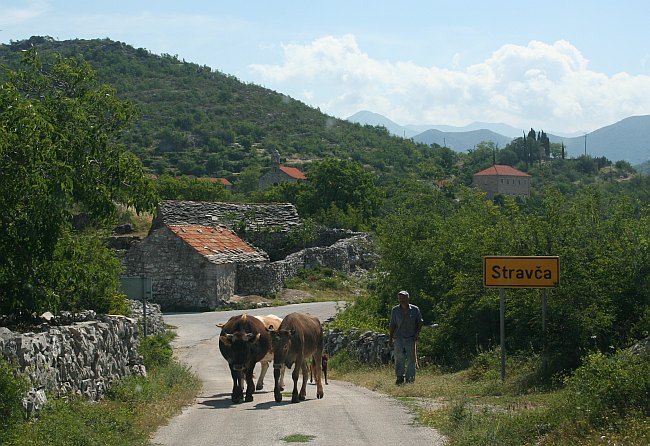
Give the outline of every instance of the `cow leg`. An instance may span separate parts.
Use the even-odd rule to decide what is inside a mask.
[[[275,383],[274,390],[274,395],[275,401],[279,403],[280,402],[282,401],[282,394],[283,386],[281,389],[279,382],[280,377],[281,373],[280,367],[276,365],[274,365],[274,379]]]
[[[308,366],[307,362],[303,360],[301,369],[302,369],[303,380],[301,389],[299,395],[299,400],[305,401],[306,397],[306,391],[308,372],[309,367]]]
[[[298,386],[298,381],[300,373],[302,369],[301,364],[301,362],[297,361],[296,362],[292,373],[293,383],[294,383],[292,395],[292,403],[295,403],[299,401],[299,396],[297,388]],[[303,374],[303,383],[304,381],[304,372]],[[306,385],[304,382],[303,387]]]
[[[324,394],[321,377],[322,371],[322,365],[321,361],[322,353],[322,348],[319,348],[314,355],[314,371],[317,388],[317,399],[323,398]]]
[[[233,403],[237,404],[243,401],[243,391],[241,375],[241,371],[236,370],[230,366],[233,383],[233,387],[231,397]]]
[[[282,365],[280,377],[280,389],[283,390],[284,390],[284,378],[286,367],[285,365]]]
[[[269,362],[267,361],[261,361],[260,364],[261,364],[261,368],[260,375],[257,382],[256,386],[256,390],[262,390],[264,385],[263,381],[269,367]]]
[[[245,402],[249,402],[253,401],[253,396],[255,385],[253,378],[253,373],[255,362],[251,363],[253,364],[249,364],[246,370],[246,393]]]

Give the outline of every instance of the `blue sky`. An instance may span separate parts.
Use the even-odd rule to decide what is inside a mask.
[[[632,115],[650,114],[650,3],[646,0],[620,1],[546,0],[542,2],[506,1],[332,1],[323,2],[293,1],[121,1],[3,0],[0,4],[0,43],[25,39],[33,35],[48,35],[58,40],[108,38],[203,65],[294,97],[333,116],[345,118],[363,109],[379,113],[401,124],[432,124],[465,125],[475,121],[504,123],[524,129],[531,127],[564,134],[589,132]]]

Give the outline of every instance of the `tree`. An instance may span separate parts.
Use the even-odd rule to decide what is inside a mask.
[[[312,163],[308,173],[308,181],[303,191],[298,197],[298,208],[304,215],[315,216],[319,214],[336,213],[340,211],[347,214],[353,213],[358,216],[358,225],[367,225],[379,210],[381,199],[380,190],[374,183],[375,179],[373,174],[365,170],[358,164],[351,161],[335,159],[326,159]],[[358,226],[350,229],[360,229]]]
[[[4,185],[0,199],[0,312],[29,313],[48,309],[55,311],[61,306],[63,291],[52,284],[61,282],[52,279],[55,251],[64,252],[63,248],[72,233],[70,222],[74,213],[85,213],[91,224],[100,226],[109,222],[115,216],[117,204],[134,207],[138,212],[154,210],[157,199],[150,182],[144,175],[141,162],[118,143],[118,138],[134,116],[135,110],[131,104],[119,100],[111,87],[98,84],[89,65],[75,60],[58,58],[49,68],[44,68],[34,49],[25,52],[22,67],[7,73],[5,82],[0,86],[0,184]],[[74,282],[75,277],[69,276],[64,283]]]

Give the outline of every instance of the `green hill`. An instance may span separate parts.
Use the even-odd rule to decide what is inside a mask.
[[[424,177],[431,169],[426,167],[447,151],[391,136],[383,129],[351,123],[334,118],[287,96],[256,85],[243,83],[234,77],[220,72],[210,67],[197,65],[166,54],[155,55],[146,50],[108,39],[59,41],[46,37],[33,37],[27,40],[0,45],[0,63],[13,67],[19,64],[21,51],[34,46],[46,61],[53,60],[56,54],[86,61],[93,67],[100,81],[114,86],[119,97],[137,104],[141,113],[133,128],[124,136],[128,148],[141,158],[146,168],[156,174],[188,175],[222,177],[236,181],[237,174],[248,168],[260,168],[270,165],[270,151],[277,148],[285,164],[306,168],[311,160],[333,157],[353,160],[374,170],[384,179],[407,174]]]

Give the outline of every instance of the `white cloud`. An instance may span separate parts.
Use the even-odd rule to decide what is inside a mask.
[[[51,9],[48,1],[40,0],[27,1],[25,6],[16,7],[0,6],[0,25],[3,26],[13,25],[24,22],[42,15]]]
[[[450,124],[461,125],[476,121],[502,122],[525,128],[532,127],[559,132],[590,131],[631,115],[650,114],[650,76],[621,73],[611,76],[588,70],[589,61],[568,41],[561,40],[551,44],[532,40],[527,46],[507,44],[499,48],[486,60],[463,69],[459,68],[457,57],[451,70],[434,67],[423,67],[410,62],[394,62],[375,60],[360,49],[353,34],[340,37],[326,36],[304,45],[294,43],[283,46],[284,61],[275,65],[250,65],[250,69],[263,83],[313,105],[330,114],[344,118],[360,110],[368,110],[382,114],[401,124]],[[303,96],[302,91],[309,91],[309,97]]]

